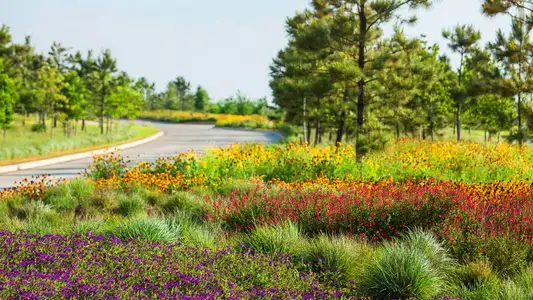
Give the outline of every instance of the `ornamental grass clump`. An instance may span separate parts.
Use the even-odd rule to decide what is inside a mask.
[[[106,236],[115,236],[123,240],[128,240],[133,238],[137,238],[148,241],[159,242],[159,241],[166,242],[174,242],[179,240],[180,233],[177,227],[172,228],[163,220],[154,219],[148,218],[136,218],[124,220],[120,225],[107,229],[104,233]]]
[[[331,282],[347,282],[356,278],[361,272],[366,261],[373,259],[375,253],[371,246],[363,242],[360,242],[348,237],[340,236],[334,236],[320,235],[310,240],[303,248],[301,255],[305,264],[314,272],[319,274],[320,277]]]
[[[125,217],[129,217],[136,216],[145,212],[145,203],[144,199],[139,196],[140,195],[119,195],[118,199],[117,207],[116,209],[119,214]]]
[[[249,247],[258,253],[271,254],[298,254],[302,246],[305,246],[305,241],[303,238],[297,225],[291,222],[286,222],[286,223],[268,226],[269,225],[258,227],[256,228],[249,233],[242,236],[242,241],[245,247]]]
[[[445,278],[450,282],[453,278],[453,273],[458,269],[458,264],[455,259],[451,257],[448,249],[444,246],[442,242],[438,241],[432,233],[415,228],[409,231],[403,238],[402,243],[405,243],[407,246],[420,252],[426,257],[432,268],[435,272],[438,272],[440,277]]]
[[[75,179],[64,184],[59,185],[49,190],[44,200],[44,201],[58,211],[65,211],[74,210],[78,205],[84,207],[88,206],[88,201],[94,193],[95,186],[86,180],[82,179]]]
[[[375,259],[369,262],[364,273],[356,285],[363,295],[372,299],[427,299],[439,295],[445,283],[444,279],[438,271],[434,268],[425,254],[419,250],[404,243],[394,244],[386,243],[378,252]]]

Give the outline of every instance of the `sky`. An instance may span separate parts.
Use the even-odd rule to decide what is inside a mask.
[[[206,89],[212,98],[219,99],[234,95],[238,90],[251,98],[272,97],[269,85],[269,66],[279,50],[287,44],[287,36],[285,32],[285,20],[297,11],[302,11],[307,7],[310,0],[116,0],[0,0],[0,22],[9,26],[15,42],[23,42],[26,35],[31,35],[37,51],[46,53],[54,40],[85,53],[89,49],[94,49],[96,54],[106,48],[110,48],[117,61],[118,68],[137,78],[143,76],[156,84],[157,90],[163,90],[168,82],[179,76],[183,76],[195,86],[200,85]],[[481,14],[480,0],[440,0],[429,10],[417,10],[419,21],[415,26],[406,28],[405,32],[412,36],[425,35],[430,43],[439,43],[442,50],[448,51],[441,34],[443,28],[450,28],[457,24],[472,24],[483,32],[483,43],[493,40],[497,29],[510,27],[507,17],[487,18]],[[452,55],[452,63],[456,64],[458,59]]]

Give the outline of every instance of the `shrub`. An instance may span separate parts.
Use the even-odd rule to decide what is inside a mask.
[[[387,244],[378,252],[377,258],[369,263],[366,267],[364,274],[362,274],[358,285],[364,296],[374,299],[426,299],[438,295],[444,284],[443,278],[440,276],[439,272],[432,268],[431,264],[426,256],[418,250],[401,243],[395,245]]]
[[[31,131],[34,132],[39,132],[37,133],[46,132],[46,126],[43,124],[33,124],[31,127]]]
[[[279,132],[286,137],[289,137],[297,135],[300,131],[299,127],[286,123],[282,123],[279,127]]]
[[[383,150],[388,142],[387,136],[380,133],[369,133],[360,135],[357,141],[357,145],[361,155],[365,155],[371,152],[374,152],[379,150]]]
[[[511,276],[522,270],[526,265],[526,260],[529,250],[529,244],[506,237],[499,237],[497,238],[489,238],[484,247],[484,255],[490,262],[495,271],[504,276]]]
[[[304,242],[299,229],[296,225],[290,222],[286,222],[288,223],[269,226],[258,227],[248,234],[243,236],[243,242],[245,246],[253,248],[256,251],[260,253],[273,254],[278,254],[282,253],[287,254],[292,254],[299,253],[301,247]]]

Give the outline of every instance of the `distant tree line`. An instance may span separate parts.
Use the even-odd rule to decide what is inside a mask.
[[[118,118],[136,118],[142,110],[156,110],[161,109],[211,113],[246,115],[257,114],[279,116],[280,112],[276,108],[269,106],[266,98],[253,100],[240,93],[220,101],[213,101],[206,90],[201,85],[192,91],[191,83],[183,77],[178,77],[169,83],[164,91],[157,93],[155,85],[144,77],[135,80],[125,72],[118,70],[116,60],[108,48],[96,56],[92,50],[85,54],[68,48],[57,42],[53,43],[46,54],[37,53],[31,42],[31,37],[27,36],[23,44],[14,43],[8,26],[2,25],[0,29],[0,127],[5,135],[7,129],[13,124],[15,112],[23,115],[25,124],[27,117],[34,114],[38,121],[31,128],[35,131],[47,131],[53,136],[55,128],[61,126],[65,135],[76,134],[77,129],[86,130],[86,120],[97,120],[101,134],[111,131],[113,126],[112,120]]]
[[[222,114],[247,115],[257,114],[268,115],[277,109],[269,105],[266,98],[252,99],[248,97],[239,91],[235,95],[219,101],[215,101],[211,99],[206,89],[199,85],[194,91],[190,82],[180,75],[174,80],[168,83],[165,90],[159,93],[155,93],[155,84],[142,81],[146,91],[144,98],[144,108],[147,110],[158,110],[162,109],[169,110],[174,110]]]
[[[14,43],[8,27],[3,24],[0,30],[0,125],[4,132],[12,125],[14,113],[21,113],[25,118],[31,114],[36,114],[38,121],[32,126],[34,131],[49,131],[53,137],[55,127],[61,126],[65,135],[75,134],[80,122],[82,131],[86,129],[86,120],[97,120],[102,134],[112,130],[112,119],[125,117],[129,118],[136,117],[142,108],[144,88],[141,81],[136,81],[126,73],[118,71],[115,59],[109,50],[104,50],[97,56],[93,56],[93,50],[84,55],[79,51],[74,51],[54,41],[47,54],[36,53],[28,35],[23,44]]]
[[[530,102],[533,85],[533,46],[530,40],[530,33],[533,26],[532,2],[526,1],[485,0],[483,11],[490,16],[501,14],[509,15],[512,21],[511,33],[507,35],[499,30],[496,40],[483,47],[479,43],[482,33],[469,24],[443,30],[449,48],[461,59],[458,69],[452,68],[449,58],[442,54],[438,45],[431,45],[422,37],[409,38],[404,33],[401,26],[414,23],[417,18],[406,13],[431,6],[432,0],[313,0],[309,8],[288,19],[286,25],[289,41],[288,46],[280,51],[271,66],[271,85],[275,103],[286,111],[286,120],[303,127],[306,142],[320,143],[324,137],[341,144],[347,137],[355,139],[358,156],[384,144],[386,133],[392,133],[398,137],[408,135],[432,140],[442,128],[452,127],[458,140],[464,139],[462,129],[483,129],[488,137],[510,129],[509,140],[521,143],[526,141],[533,126],[533,112]],[[393,34],[388,37],[383,31],[384,24],[397,20]]]

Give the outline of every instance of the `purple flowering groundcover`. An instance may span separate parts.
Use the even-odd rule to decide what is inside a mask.
[[[292,264],[289,257],[284,255],[266,256],[228,248],[217,251],[213,251],[176,244],[150,242],[134,239],[125,242],[115,237],[106,237],[90,235],[37,235],[20,232],[0,231],[0,298],[5,299],[79,298],[86,299],[102,298],[109,299],[133,298],[138,299],[218,299],[223,298],[246,299],[255,298],[278,299],[309,299],[344,298],[349,296],[335,289],[323,285],[311,275],[298,272]]]

